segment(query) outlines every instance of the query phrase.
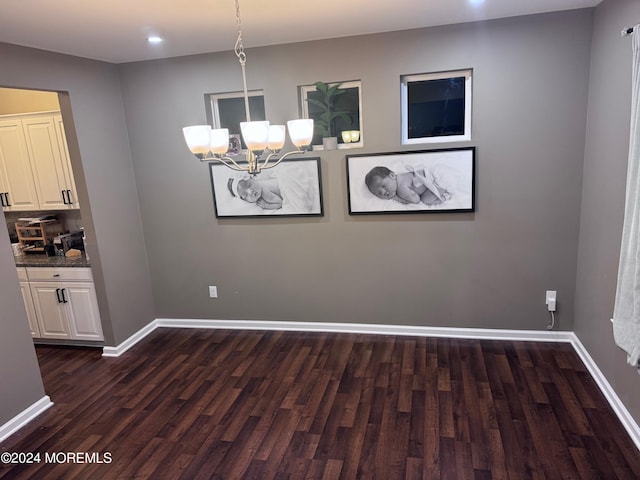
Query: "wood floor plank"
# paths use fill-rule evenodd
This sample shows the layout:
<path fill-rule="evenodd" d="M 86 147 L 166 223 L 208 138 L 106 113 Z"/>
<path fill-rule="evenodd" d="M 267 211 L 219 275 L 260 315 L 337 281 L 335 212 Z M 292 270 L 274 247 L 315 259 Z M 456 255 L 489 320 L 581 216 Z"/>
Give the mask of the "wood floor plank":
<path fill-rule="evenodd" d="M 104 358 L 93 349 L 38 346 L 37 351 L 46 391 L 55 405 L 0 445 L 0 452 L 16 452 L 109 454 L 110 463 L 66 461 L 24 465 L 0 465 L 0 479 L 93 480 L 126 479 L 357 479 L 556 479 L 640 479 L 640 454 L 571 346 L 565 344 L 348 334 L 158 329 L 119 358 Z"/>

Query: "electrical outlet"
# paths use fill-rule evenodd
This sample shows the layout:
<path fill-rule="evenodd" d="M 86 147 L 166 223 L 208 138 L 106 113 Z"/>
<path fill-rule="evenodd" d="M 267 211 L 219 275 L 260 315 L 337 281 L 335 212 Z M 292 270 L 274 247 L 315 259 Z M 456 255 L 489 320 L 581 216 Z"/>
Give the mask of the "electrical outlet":
<path fill-rule="evenodd" d="M 218 296 L 217 287 L 215 286 L 209 286 L 209 294 L 210 298 L 217 298 Z"/>
<path fill-rule="evenodd" d="M 557 291 L 553 291 L 547 290 L 546 293 L 545 300 L 546 306 L 547 304 L 549 312 L 554 312 L 556 309 Z"/>

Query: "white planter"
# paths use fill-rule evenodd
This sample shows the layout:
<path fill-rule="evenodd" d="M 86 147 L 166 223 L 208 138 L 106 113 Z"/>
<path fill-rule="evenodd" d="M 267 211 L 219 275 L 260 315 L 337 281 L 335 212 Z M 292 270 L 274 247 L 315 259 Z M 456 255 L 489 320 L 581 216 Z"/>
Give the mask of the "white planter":
<path fill-rule="evenodd" d="M 333 150 L 337 149 L 337 137 L 326 137 L 324 138 L 323 139 L 323 149 L 326 150 Z"/>

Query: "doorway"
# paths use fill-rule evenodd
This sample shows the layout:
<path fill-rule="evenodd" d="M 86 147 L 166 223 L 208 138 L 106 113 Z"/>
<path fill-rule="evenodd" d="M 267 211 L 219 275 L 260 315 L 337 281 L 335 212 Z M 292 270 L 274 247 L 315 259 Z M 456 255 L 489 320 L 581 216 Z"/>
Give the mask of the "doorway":
<path fill-rule="evenodd" d="M 0 89 L 0 187 L 4 217 L 8 230 L 31 331 L 34 342 L 103 347 L 104 339 L 89 259 L 84 247 L 83 220 L 67 145 L 59 95 L 55 92 L 5 88 Z M 63 267 L 81 267 L 76 269 L 68 269 Z"/>

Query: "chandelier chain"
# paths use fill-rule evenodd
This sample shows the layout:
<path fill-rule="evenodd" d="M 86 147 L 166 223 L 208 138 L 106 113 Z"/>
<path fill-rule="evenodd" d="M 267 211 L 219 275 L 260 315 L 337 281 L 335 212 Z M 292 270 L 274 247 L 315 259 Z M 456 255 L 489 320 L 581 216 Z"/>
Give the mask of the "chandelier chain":
<path fill-rule="evenodd" d="M 240 9 L 239 0 L 235 0 L 236 12 L 237 34 L 236 44 L 234 49 L 237 57 L 241 64 L 244 64 L 246 61 L 246 55 L 244 51 L 244 48 L 242 36 L 242 26 L 240 14 Z"/>
<path fill-rule="evenodd" d="M 247 86 L 245 65 L 246 63 L 246 54 L 245 54 L 242 36 L 242 25 L 241 21 L 239 0 L 235 0 L 237 31 L 237 38 L 234 49 L 236 55 L 241 66 L 243 81 L 243 88 L 245 109 L 246 121 L 250 122 L 251 120 Z"/>

